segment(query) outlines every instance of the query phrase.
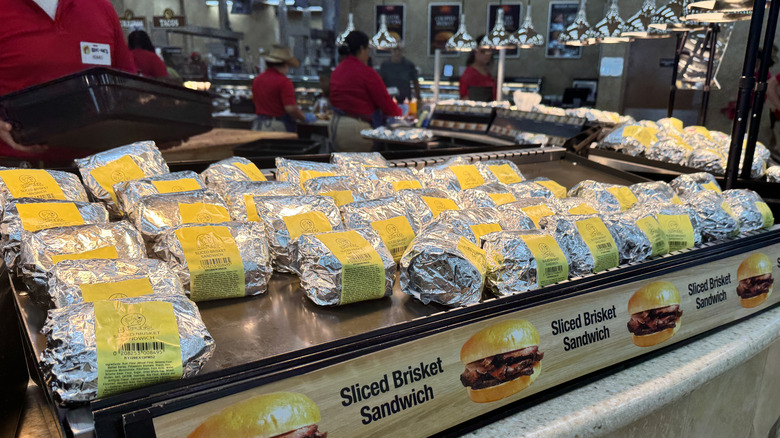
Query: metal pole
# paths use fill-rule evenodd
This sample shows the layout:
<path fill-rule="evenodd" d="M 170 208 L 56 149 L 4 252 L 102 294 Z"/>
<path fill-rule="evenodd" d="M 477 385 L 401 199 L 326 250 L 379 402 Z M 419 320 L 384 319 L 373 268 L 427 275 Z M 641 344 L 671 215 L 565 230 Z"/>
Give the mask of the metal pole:
<path fill-rule="evenodd" d="M 675 54 L 674 66 L 672 76 L 667 112 L 667 117 L 673 117 L 676 94 L 676 83 L 678 72 L 680 57 L 683 48 L 687 39 L 688 32 L 677 33 L 677 46 Z"/>
<path fill-rule="evenodd" d="M 716 56 L 719 28 L 719 24 L 710 24 L 710 28 L 708 29 L 709 53 L 709 57 L 707 65 L 706 77 L 703 92 L 701 108 L 699 116 L 699 126 L 706 126 L 707 115 L 712 82 L 713 78 L 713 73 L 714 61 Z"/>
<path fill-rule="evenodd" d="M 739 83 L 739 89 L 736 104 L 736 112 L 732 130 L 732 135 L 725 180 L 726 189 L 733 189 L 739 174 L 739 166 L 743 141 L 746 132 L 752 94 L 755 84 L 755 64 L 763 26 L 764 12 L 766 5 L 766 0 L 755 0 L 748 37 L 745 59 L 742 74 Z"/>
<path fill-rule="evenodd" d="M 439 93 L 441 77 L 441 49 L 435 49 L 434 70 L 434 103 L 437 103 L 439 99 Z"/>
<path fill-rule="evenodd" d="M 780 12 L 780 1 L 774 1 L 771 3 L 767 23 L 767 27 L 765 31 L 763 49 L 763 55 L 759 69 L 756 88 L 753 98 L 753 109 L 751 117 L 741 174 L 741 178 L 750 179 L 754 154 L 762 116 L 767 85 L 767 78 L 769 66 L 771 62 L 773 44 L 777 27 L 778 15 Z"/>
<path fill-rule="evenodd" d="M 500 102 L 503 101 L 503 88 L 505 77 L 506 48 L 499 48 L 499 58 L 497 76 L 497 82 L 496 101 Z"/>

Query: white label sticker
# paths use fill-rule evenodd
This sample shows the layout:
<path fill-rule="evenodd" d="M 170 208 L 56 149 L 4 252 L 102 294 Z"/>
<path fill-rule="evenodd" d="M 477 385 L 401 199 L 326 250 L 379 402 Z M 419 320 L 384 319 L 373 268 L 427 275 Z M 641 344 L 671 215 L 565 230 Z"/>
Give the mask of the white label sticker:
<path fill-rule="evenodd" d="M 105 44 L 85 42 L 81 42 L 80 47 L 82 63 L 92 65 L 98 65 L 111 66 L 111 48 L 109 44 Z"/>

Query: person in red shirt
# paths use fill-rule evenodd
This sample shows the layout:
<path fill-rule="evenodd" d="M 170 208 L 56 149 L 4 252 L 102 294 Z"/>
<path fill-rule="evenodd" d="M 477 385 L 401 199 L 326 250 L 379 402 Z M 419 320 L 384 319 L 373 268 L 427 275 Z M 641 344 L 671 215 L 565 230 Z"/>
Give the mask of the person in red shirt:
<path fill-rule="evenodd" d="M 48 81 L 95 66 L 108 66 L 136 74 L 134 61 L 126 44 L 117 14 L 108 0 L 59 0 L 56 8 L 51 10 L 52 15 L 32 0 L 0 0 L 2 23 L 0 27 L 0 96 L 5 94 Z M 12 137 L 12 125 L 0 119 L 0 156 L 28 159 L 41 159 L 55 157 L 62 159 L 88 155 L 94 151 L 59 150 L 46 152 L 46 148 L 40 145 L 28 146 L 17 144 Z M 84 48 L 92 46 L 106 49 L 103 55 L 86 56 Z"/>
<path fill-rule="evenodd" d="M 267 70 L 255 78 L 252 83 L 253 99 L 257 116 L 253 129 L 264 131 L 279 131 L 296 132 L 297 128 L 295 121 L 311 121 L 317 117 L 305 115 L 298 107 L 292 82 L 287 76 L 290 67 L 296 68 L 301 64 L 293 55 L 289 47 L 276 46 L 264 57 L 267 66 Z"/>
<path fill-rule="evenodd" d="M 154 47 L 148 34 L 142 30 L 137 30 L 130 33 L 128 37 L 128 46 L 131 52 L 139 74 L 146 77 L 155 78 L 169 77 L 167 68 L 164 62 L 157 55 Z"/>
<path fill-rule="evenodd" d="M 330 135 L 331 141 L 337 151 L 358 152 L 371 151 L 374 142 L 362 138 L 360 134 L 361 130 L 381 125 L 378 121 L 372 122 L 376 111 L 380 111 L 384 117 L 398 117 L 402 115 L 402 111 L 388 93 L 386 87 L 379 74 L 372 68 L 368 66 L 369 53 L 368 36 L 360 31 L 353 31 L 347 37 L 343 46 L 339 47 L 339 54 L 344 57 L 331 75 L 330 88 L 330 102 L 334 112 L 330 127 Z"/>
<path fill-rule="evenodd" d="M 470 87 L 492 87 L 492 96 L 495 101 L 496 94 L 496 83 L 491 74 L 489 69 L 489 65 L 492 59 L 493 51 L 488 48 L 477 48 L 470 53 L 466 63 L 467 67 L 460 79 L 459 90 L 460 98 L 467 99 L 469 94 L 468 92 Z"/>

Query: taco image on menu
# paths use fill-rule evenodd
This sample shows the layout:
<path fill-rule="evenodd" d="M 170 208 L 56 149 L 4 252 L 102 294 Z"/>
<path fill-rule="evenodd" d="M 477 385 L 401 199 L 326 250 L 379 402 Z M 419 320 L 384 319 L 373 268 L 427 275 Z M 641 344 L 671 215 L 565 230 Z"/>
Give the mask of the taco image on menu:
<path fill-rule="evenodd" d="M 484 403 L 497 401 L 517 393 L 532 384 L 541 373 L 541 361 L 544 355 L 539 350 L 539 333 L 530 322 L 523 320 L 507 320 L 482 329 L 473 335 L 462 347 L 460 357 L 466 368 L 460 377 L 462 385 L 466 387 L 471 400 L 478 403 Z"/>
<path fill-rule="evenodd" d="M 628 304 L 628 311 L 631 316 L 627 326 L 632 335 L 632 339 L 635 345 L 642 347 L 647 347 L 655 345 L 670 339 L 680 328 L 682 312 L 680 308 L 681 298 L 678 289 L 671 283 L 667 281 L 657 281 L 646 285 L 634 293 Z"/>
<path fill-rule="evenodd" d="M 772 293 L 773 289 L 772 263 L 767 255 L 760 253 L 755 253 L 746 258 L 740 265 L 737 272 L 738 285 L 737 290 L 741 306 L 745 308 L 752 308 L 763 304 Z"/>
<path fill-rule="evenodd" d="M 208 418 L 189 434 L 188 438 L 214 437 L 237 438 L 260 438 L 283 437 L 308 438 L 327 438 L 327 433 L 319 431 L 317 424 L 321 417 L 319 409 L 315 403 L 307 396 L 299 393 L 285 392 L 278 392 L 254 397 L 228 406 L 218 413 Z"/>

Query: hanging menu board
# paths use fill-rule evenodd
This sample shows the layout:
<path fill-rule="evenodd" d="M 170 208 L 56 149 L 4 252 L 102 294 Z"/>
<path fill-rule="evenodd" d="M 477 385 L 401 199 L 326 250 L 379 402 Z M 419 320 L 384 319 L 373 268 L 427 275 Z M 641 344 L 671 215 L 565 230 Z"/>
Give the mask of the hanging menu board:
<path fill-rule="evenodd" d="M 381 16 L 385 14 L 386 20 L 386 25 L 389 33 L 400 42 L 403 42 L 405 38 L 404 28 L 405 20 L 405 9 L 404 5 L 377 5 L 375 9 L 375 34 L 379 31 Z M 378 53 L 389 53 L 389 50 L 377 50 Z"/>
<path fill-rule="evenodd" d="M 487 7 L 487 25 L 486 29 L 492 30 L 495 25 L 496 17 L 498 9 L 501 8 L 504 14 L 504 26 L 508 34 L 516 33 L 521 23 L 522 11 L 522 4 L 509 2 L 500 4 L 496 3 L 490 3 Z M 506 56 L 519 57 L 519 49 L 515 47 L 511 49 L 506 49 Z"/>
<path fill-rule="evenodd" d="M 428 7 L 429 29 L 428 35 L 429 43 L 429 56 L 435 56 L 435 49 L 441 49 L 442 55 L 451 56 L 456 56 L 458 52 L 445 50 L 446 42 L 457 32 L 460 22 L 461 5 L 458 3 L 430 3 Z"/>

